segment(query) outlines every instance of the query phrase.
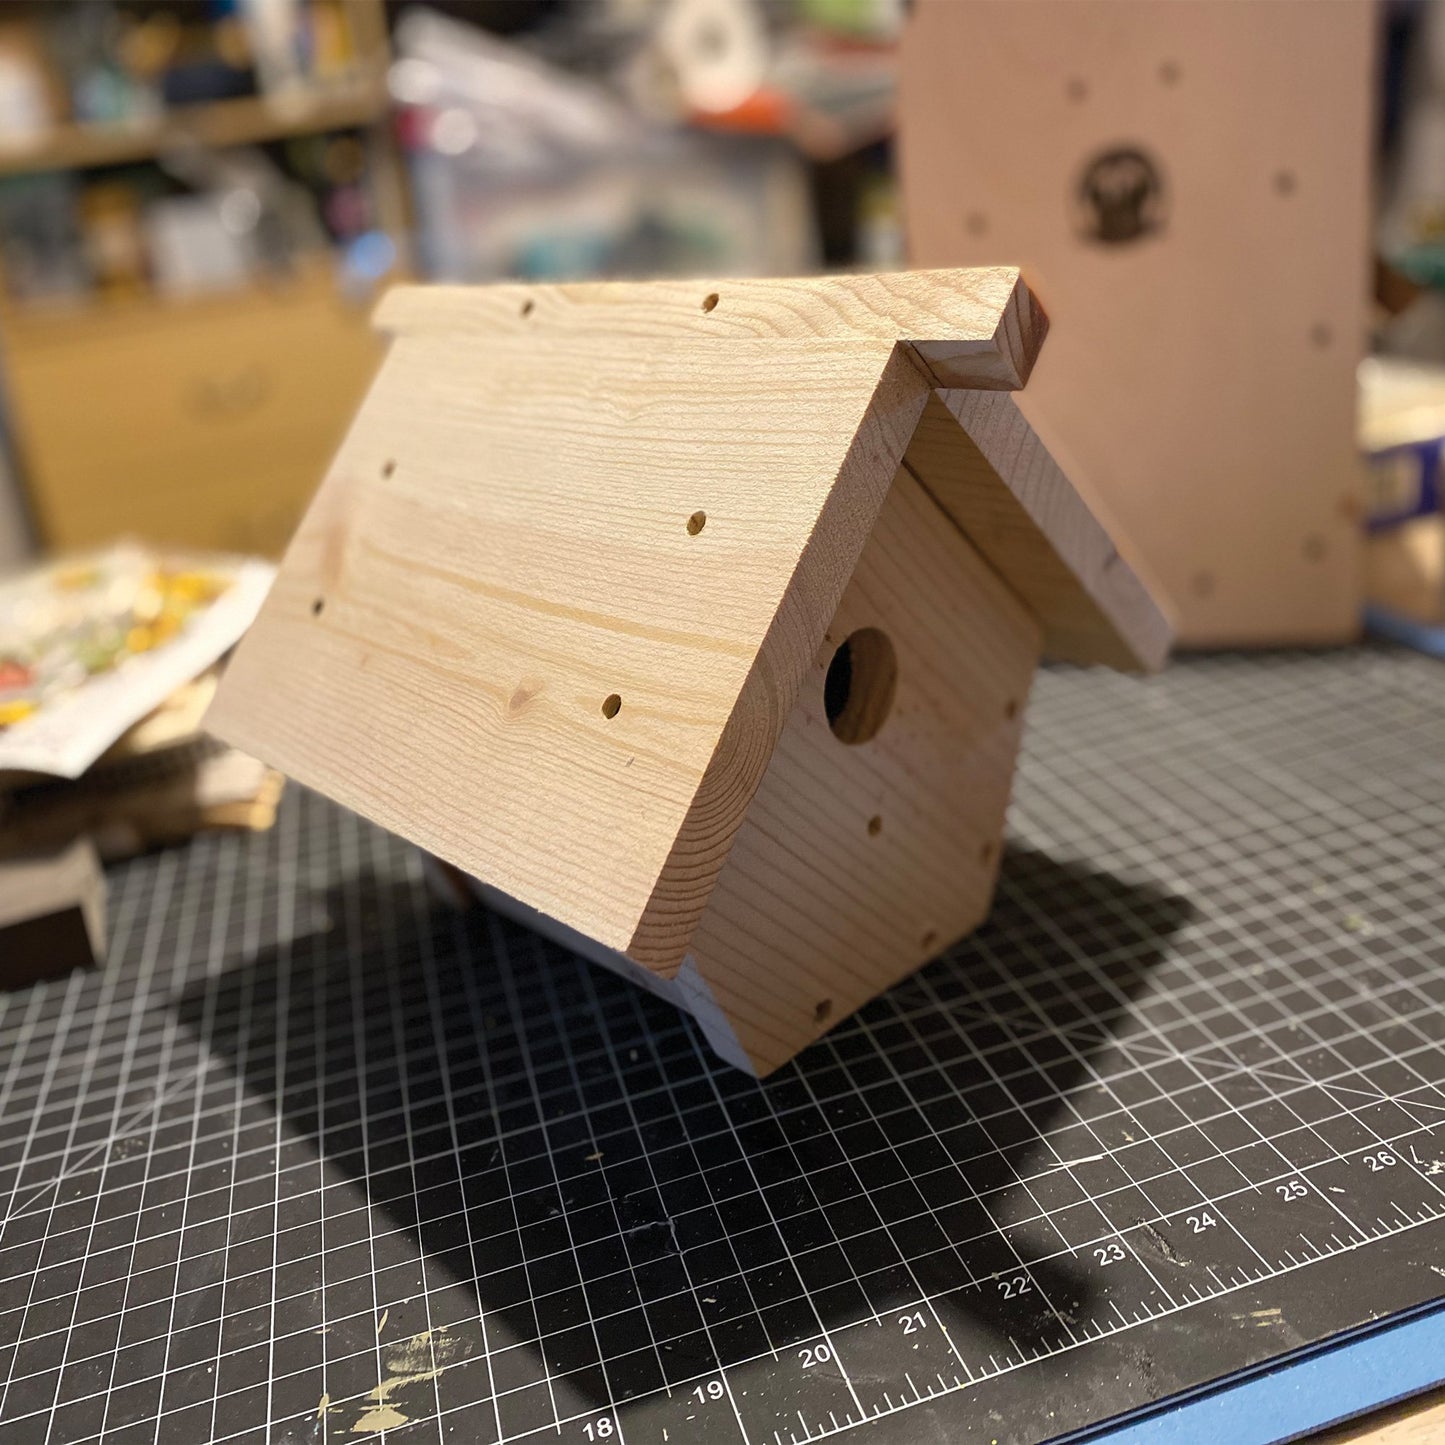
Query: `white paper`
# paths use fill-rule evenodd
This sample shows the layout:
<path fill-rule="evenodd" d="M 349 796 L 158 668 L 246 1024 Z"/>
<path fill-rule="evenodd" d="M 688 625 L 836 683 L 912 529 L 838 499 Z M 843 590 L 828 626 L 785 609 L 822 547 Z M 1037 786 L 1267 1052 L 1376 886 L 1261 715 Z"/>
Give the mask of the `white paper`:
<path fill-rule="evenodd" d="M 47 700 L 39 712 L 0 731 L 0 771 L 26 771 L 77 779 L 128 728 L 162 704 L 175 690 L 208 668 L 234 646 L 255 618 L 276 571 L 270 563 L 250 559 L 237 565 L 234 582 L 225 592 L 188 620 L 180 635 L 151 651 L 128 659 L 118 669 L 93 677 L 66 696 Z"/>

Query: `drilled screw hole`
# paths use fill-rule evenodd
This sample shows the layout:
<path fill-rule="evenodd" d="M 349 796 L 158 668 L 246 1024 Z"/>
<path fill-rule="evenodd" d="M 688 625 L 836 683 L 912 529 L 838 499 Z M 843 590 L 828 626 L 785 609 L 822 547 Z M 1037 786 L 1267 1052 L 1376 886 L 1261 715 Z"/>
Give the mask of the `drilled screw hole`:
<path fill-rule="evenodd" d="M 324 598 L 318 597 L 313 600 L 311 607 L 312 616 L 320 617 L 324 609 Z"/>
<path fill-rule="evenodd" d="M 1071 77 L 1067 83 L 1066 88 L 1066 93 L 1069 100 L 1075 103 L 1081 103 L 1087 98 L 1089 88 L 1086 80 L 1080 77 Z"/>
<path fill-rule="evenodd" d="M 705 512 L 700 510 L 693 513 L 688 519 L 686 526 L 687 531 L 690 535 L 697 536 L 703 529 L 707 520 Z"/>
<path fill-rule="evenodd" d="M 529 298 L 523 301 L 520 307 L 520 315 L 524 318 L 529 317 L 533 312 L 535 307 L 535 303 L 533 299 Z"/>
<path fill-rule="evenodd" d="M 1170 59 L 1160 64 L 1158 73 L 1160 81 L 1164 84 L 1171 86 L 1177 84 L 1182 77 L 1182 69 L 1178 63 Z"/>
<path fill-rule="evenodd" d="M 1284 168 L 1274 175 L 1274 188 L 1277 194 L 1283 197 L 1292 195 L 1296 189 L 1297 182 L 1293 172 Z"/>
<path fill-rule="evenodd" d="M 815 1022 L 824 1022 L 831 1014 L 834 1002 L 830 999 L 823 999 L 815 1006 L 814 1013 Z"/>
<path fill-rule="evenodd" d="M 1018 700 L 1010 698 L 1006 703 L 1004 710 L 1006 719 L 1010 721 L 1016 719 L 1019 711 L 1019 705 Z"/>
<path fill-rule="evenodd" d="M 381 475 L 385 478 L 389 478 L 393 476 L 396 470 L 397 463 L 394 459 L 388 459 L 383 464 L 381 470 Z"/>
<path fill-rule="evenodd" d="M 1325 539 L 1317 534 L 1311 534 L 1304 539 L 1302 550 L 1305 559 L 1312 562 L 1318 562 L 1324 559 L 1328 550 Z"/>
<path fill-rule="evenodd" d="M 614 693 L 607 696 L 603 701 L 601 710 L 605 718 L 612 719 L 617 715 L 621 707 L 621 700 L 620 695 Z"/>
<path fill-rule="evenodd" d="M 1325 323 L 1315 323 L 1310 330 L 1310 341 L 1316 347 L 1322 349 L 1326 348 L 1331 344 L 1333 337 L 1332 329 Z"/>
<path fill-rule="evenodd" d="M 883 825 L 881 816 L 875 815 L 869 819 L 867 826 L 867 830 L 870 836 L 877 836 L 881 833 Z"/>
<path fill-rule="evenodd" d="M 701 306 L 704 313 L 709 313 L 715 309 L 719 302 L 719 297 L 718 293 L 709 293 L 703 300 Z"/>
<path fill-rule="evenodd" d="M 992 861 L 994 854 L 994 844 L 990 841 L 985 841 L 980 848 L 980 862 L 986 866 Z"/>
<path fill-rule="evenodd" d="M 938 941 L 938 936 L 935 930 L 928 930 L 923 936 L 921 942 L 922 949 L 927 953 L 931 954 L 936 948 Z"/>

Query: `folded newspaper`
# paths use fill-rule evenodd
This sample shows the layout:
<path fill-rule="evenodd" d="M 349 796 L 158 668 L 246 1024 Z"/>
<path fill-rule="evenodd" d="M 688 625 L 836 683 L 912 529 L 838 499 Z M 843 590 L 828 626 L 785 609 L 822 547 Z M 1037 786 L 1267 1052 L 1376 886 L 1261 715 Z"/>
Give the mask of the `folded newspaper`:
<path fill-rule="evenodd" d="M 272 565 L 254 559 L 162 552 L 134 544 L 121 544 L 103 551 L 41 565 L 0 583 L 0 771 L 78 778 L 133 726 L 228 652 L 253 620 L 275 574 Z"/>

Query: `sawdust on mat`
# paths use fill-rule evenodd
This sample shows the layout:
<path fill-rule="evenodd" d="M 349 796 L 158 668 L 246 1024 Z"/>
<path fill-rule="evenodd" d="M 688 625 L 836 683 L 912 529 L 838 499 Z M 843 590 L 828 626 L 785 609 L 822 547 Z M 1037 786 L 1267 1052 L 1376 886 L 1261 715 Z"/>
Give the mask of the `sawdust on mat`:
<path fill-rule="evenodd" d="M 354 1435 L 372 1434 L 408 1423 L 410 1419 L 393 1396 L 410 1386 L 434 1380 L 451 1364 L 458 1363 L 462 1341 L 449 1335 L 444 1326 L 416 1334 L 386 1347 L 385 1378 L 361 1400 L 362 1411 L 348 1432 Z"/>

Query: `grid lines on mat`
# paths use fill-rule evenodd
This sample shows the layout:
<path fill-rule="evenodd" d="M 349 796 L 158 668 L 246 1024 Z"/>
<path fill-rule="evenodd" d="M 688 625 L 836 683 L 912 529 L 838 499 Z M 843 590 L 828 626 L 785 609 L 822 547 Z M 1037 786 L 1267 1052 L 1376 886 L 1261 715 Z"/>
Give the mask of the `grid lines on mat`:
<path fill-rule="evenodd" d="M 909 1408 L 951 1409 L 961 1439 L 987 1404 L 1013 1401 L 1012 1439 L 1038 1440 L 1081 1423 L 1047 1389 L 1009 1396 L 1014 1378 L 1111 1362 L 1116 1341 L 1149 1338 L 1154 1363 L 1120 1410 L 1360 1321 L 1246 1304 L 1325 1268 L 1361 1319 L 1384 1289 L 1396 1309 L 1432 1299 L 1442 1280 L 1406 1272 L 1397 1241 L 1445 1239 L 1445 893 L 1445 673 L 1425 660 L 1386 650 L 1192 659 L 1149 681 L 1060 669 L 1038 679 L 994 916 L 976 935 L 851 1018 L 762 1086 L 714 1059 L 690 1023 L 660 1002 L 482 909 L 457 915 L 434 899 L 415 851 L 301 789 L 290 790 L 272 835 L 204 838 L 113 871 L 110 965 L 0 999 L 0 1436 L 18 1441 L 289 1442 L 353 1439 L 803 1442 L 850 1430 L 897 1440 Z M 1171 1358 L 1159 1321 L 1192 1309 L 1195 1359 Z"/>

